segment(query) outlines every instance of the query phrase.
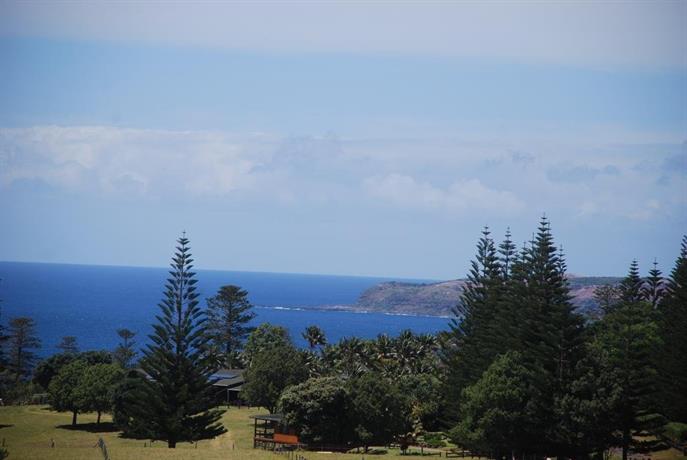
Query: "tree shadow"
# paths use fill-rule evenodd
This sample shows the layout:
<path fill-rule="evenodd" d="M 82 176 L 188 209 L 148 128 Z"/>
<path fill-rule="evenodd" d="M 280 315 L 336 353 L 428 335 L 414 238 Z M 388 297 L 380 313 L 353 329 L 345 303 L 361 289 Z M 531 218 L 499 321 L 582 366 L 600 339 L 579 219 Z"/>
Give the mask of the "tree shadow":
<path fill-rule="evenodd" d="M 69 430 L 76 431 L 83 431 L 91 433 L 95 433 L 116 432 L 120 430 L 111 422 L 101 422 L 100 424 L 92 423 L 84 423 L 73 426 L 71 424 L 57 425 L 56 428 Z"/>
<path fill-rule="evenodd" d="M 0 429 L 5 428 L 13 427 L 15 425 L 11 424 L 0 424 Z"/>

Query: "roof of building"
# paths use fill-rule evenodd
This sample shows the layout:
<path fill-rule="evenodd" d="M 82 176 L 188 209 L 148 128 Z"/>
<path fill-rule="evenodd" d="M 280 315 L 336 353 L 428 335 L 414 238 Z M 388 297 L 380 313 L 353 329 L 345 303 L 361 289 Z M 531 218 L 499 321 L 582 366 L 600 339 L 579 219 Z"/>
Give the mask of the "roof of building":
<path fill-rule="evenodd" d="M 235 389 L 233 388 L 240 387 L 244 382 L 243 369 L 220 369 L 211 376 L 213 380 L 218 379 L 212 384 L 215 386 Z"/>
<path fill-rule="evenodd" d="M 212 374 L 211 378 L 217 378 L 222 379 L 231 378 L 237 376 L 243 375 L 245 369 L 229 369 L 223 368 L 218 370 Z"/>

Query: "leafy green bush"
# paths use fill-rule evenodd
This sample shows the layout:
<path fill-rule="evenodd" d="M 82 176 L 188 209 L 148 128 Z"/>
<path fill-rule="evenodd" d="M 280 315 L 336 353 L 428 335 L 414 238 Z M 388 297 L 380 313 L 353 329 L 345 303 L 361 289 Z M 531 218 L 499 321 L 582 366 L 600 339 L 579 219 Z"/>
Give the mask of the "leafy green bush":
<path fill-rule="evenodd" d="M 441 448 L 446 446 L 445 437 L 444 433 L 440 432 L 426 432 L 423 437 L 423 440 L 426 447 L 435 448 Z"/>
<path fill-rule="evenodd" d="M 665 425 L 664 430 L 664 435 L 668 438 L 674 442 L 687 442 L 687 424 L 683 423 L 674 422 L 670 422 Z"/>

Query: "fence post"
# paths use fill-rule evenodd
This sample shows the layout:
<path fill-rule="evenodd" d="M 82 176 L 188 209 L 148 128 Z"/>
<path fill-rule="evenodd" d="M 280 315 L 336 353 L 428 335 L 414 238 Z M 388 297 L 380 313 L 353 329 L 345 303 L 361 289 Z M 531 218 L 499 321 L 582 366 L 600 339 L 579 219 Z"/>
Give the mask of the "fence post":
<path fill-rule="evenodd" d="M 103 460 L 110 460 L 106 445 L 103 439 L 99 438 L 97 443 L 95 447 L 99 447 L 103 456 Z"/>

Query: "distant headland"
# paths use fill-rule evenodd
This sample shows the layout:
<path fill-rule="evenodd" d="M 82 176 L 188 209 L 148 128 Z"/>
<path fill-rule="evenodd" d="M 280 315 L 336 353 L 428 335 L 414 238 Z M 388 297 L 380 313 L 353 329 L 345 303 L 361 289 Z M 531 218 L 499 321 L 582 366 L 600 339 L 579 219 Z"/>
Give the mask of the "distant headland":
<path fill-rule="evenodd" d="M 435 316 L 451 316 L 453 308 L 457 303 L 467 280 L 460 279 L 433 283 L 417 283 L 390 281 L 380 283 L 365 290 L 360 296 L 355 305 L 350 306 L 351 310 L 362 311 Z M 586 315 L 592 315 L 597 311 L 598 306 L 594 298 L 594 291 L 598 286 L 619 283 L 622 278 L 616 277 L 569 277 L 573 305 L 577 307 L 580 312 Z"/>

